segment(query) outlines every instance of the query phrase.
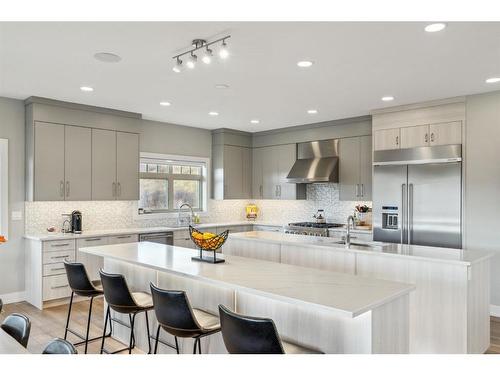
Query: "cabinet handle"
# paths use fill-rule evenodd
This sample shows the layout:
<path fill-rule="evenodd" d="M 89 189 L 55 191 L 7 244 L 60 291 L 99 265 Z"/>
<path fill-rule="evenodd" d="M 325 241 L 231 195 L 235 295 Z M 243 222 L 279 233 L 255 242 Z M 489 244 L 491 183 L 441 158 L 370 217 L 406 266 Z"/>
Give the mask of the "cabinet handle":
<path fill-rule="evenodd" d="M 364 184 L 361 184 L 361 197 L 364 197 Z"/>
<path fill-rule="evenodd" d="M 53 244 L 50 246 L 55 247 L 62 247 L 67 246 L 70 244 L 68 243 L 65 243 L 61 244 Z"/>
<path fill-rule="evenodd" d="M 278 185 L 279 198 L 280 196 L 281 198 L 281 185 Z"/>
<path fill-rule="evenodd" d="M 129 235 L 127 236 L 118 236 L 115 238 L 122 239 L 131 238 L 131 236 Z"/>
<path fill-rule="evenodd" d="M 64 270 L 64 267 L 59 267 L 61 268 L 51 268 L 51 271 L 57 271 Z"/>
<path fill-rule="evenodd" d="M 431 139 L 430 137 L 432 143 L 433 141 L 434 143 L 434 133 L 431 133 Z"/>
<path fill-rule="evenodd" d="M 259 193 L 261 198 L 263 197 L 263 185 L 260 185 L 259 189 Z"/>
<path fill-rule="evenodd" d="M 70 195 L 70 182 L 68 181 L 66 181 L 66 197 L 69 197 Z"/>
<path fill-rule="evenodd" d="M 424 139 L 426 144 L 427 142 L 428 144 L 429 139 L 428 138 L 428 133 L 426 133 Z"/>
<path fill-rule="evenodd" d="M 399 136 L 396 136 L 396 145 L 399 145 Z"/>
<path fill-rule="evenodd" d="M 86 242 L 90 242 L 97 241 L 101 240 L 101 238 L 92 238 L 90 239 L 85 239 Z"/>
<path fill-rule="evenodd" d="M 278 185 L 275 185 L 275 196 L 278 197 Z"/>
<path fill-rule="evenodd" d="M 64 285 L 54 286 L 50 288 L 52 289 L 58 289 L 65 288 L 69 286 L 70 285 L 66 284 Z"/>
<path fill-rule="evenodd" d="M 359 188 L 359 184 L 356 184 L 355 187 L 355 196 L 358 197 L 359 196 L 358 189 Z"/>
<path fill-rule="evenodd" d="M 64 181 L 61 180 L 60 183 L 60 196 L 63 197 L 64 197 Z"/>
<path fill-rule="evenodd" d="M 65 255 L 63 256 L 53 256 L 50 258 L 55 259 L 59 259 L 63 258 L 65 259 L 69 257 L 69 255 Z"/>
<path fill-rule="evenodd" d="M 115 197 L 116 197 L 116 184 L 114 181 L 112 184 L 112 196 Z"/>
<path fill-rule="evenodd" d="M 118 189 L 117 196 L 120 197 L 121 197 L 121 184 L 119 181 L 117 184 L 117 191 Z"/>

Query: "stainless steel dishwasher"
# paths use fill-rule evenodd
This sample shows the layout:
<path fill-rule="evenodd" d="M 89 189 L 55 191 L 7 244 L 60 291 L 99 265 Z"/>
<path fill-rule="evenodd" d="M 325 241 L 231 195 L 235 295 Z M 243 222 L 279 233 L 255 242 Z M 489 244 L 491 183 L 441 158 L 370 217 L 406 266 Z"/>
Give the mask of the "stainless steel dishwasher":
<path fill-rule="evenodd" d="M 166 245 L 173 245 L 173 232 L 157 232 L 153 233 L 139 234 L 139 241 L 141 242 L 145 242 L 143 241 L 158 243 Z"/>

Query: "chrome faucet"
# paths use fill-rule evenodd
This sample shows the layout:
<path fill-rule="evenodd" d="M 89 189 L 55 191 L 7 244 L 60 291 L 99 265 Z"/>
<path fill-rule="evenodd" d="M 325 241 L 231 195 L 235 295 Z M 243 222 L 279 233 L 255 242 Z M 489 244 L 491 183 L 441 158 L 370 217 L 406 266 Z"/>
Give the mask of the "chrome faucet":
<path fill-rule="evenodd" d="M 185 223 L 181 216 L 183 206 L 184 207 L 188 207 L 190 211 L 190 215 L 187 219 L 187 224 L 189 225 L 192 223 L 194 215 L 193 209 L 191 205 L 187 203 L 182 203 L 184 204 L 180 205 L 178 213 L 178 224 L 180 225 L 185 224 Z"/>
<path fill-rule="evenodd" d="M 354 217 L 351 214 L 347 219 L 346 232 L 345 241 L 345 245 L 346 247 L 350 247 L 351 242 L 350 225 L 351 220 L 352 222 L 352 226 L 354 230 L 356 228 L 355 221 Z"/>

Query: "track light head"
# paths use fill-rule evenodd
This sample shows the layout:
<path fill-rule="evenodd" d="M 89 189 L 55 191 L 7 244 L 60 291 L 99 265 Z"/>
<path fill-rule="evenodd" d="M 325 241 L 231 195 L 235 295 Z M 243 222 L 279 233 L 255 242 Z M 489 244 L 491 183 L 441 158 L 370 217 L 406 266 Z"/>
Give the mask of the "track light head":
<path fill-rule="evenodd" d="M 225 42 L 225 38 L 222 43 L 221 47 L 219 50 L 219 56 L 221 59 L 225 59 L 229 57 L 229 52 L 226 41 Z"/>
<path fill-rule="evenodd" d="M 207 47 L 209 46 L 207 46 L 203 54 L 202 61 L 206 64 L 210 64 L 213 56 L 213 52 L 212 50 Z"/>
<path fill-rule="evenodd" d="M 176 62 L 173 68 L 172 69 L 175 73 L 179 73 L 181 72 L 183 68 L 182 61 L 178 56 L 176 59 Z"/>
<path fill-rule="evenodd" d="M 190 69 L 194 69 L 195 66 L 197 61 L 197 55 L 195 55 L 192 51 L 191 54 L 186 64 L 186 66 Z"/>

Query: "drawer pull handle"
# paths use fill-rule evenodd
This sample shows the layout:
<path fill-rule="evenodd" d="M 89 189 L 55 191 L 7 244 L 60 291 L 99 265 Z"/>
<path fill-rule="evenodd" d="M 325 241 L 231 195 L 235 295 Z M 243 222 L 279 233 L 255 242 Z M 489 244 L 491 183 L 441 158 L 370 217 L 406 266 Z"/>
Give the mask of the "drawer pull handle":
<path fill-rule="evenodd" d="M 66 285 L 54 286 L 50 288 L 52 289 L 58 289 L 65 288 L 69 286 L 68 284 L 64 284 Z"/>
<path fill-rule="evenodd" d="M 50 246 L 55 247 L 60 247 L 69 246 L 69 243 L 64 243 L 62 244 L 53 244 Z"/>
<path fill-rule="evenodd" d="M 51 268 L 51 271 L 55 271 L 64 270 L 64 268 L 62 267 L 60 268 Z"/>
<path fill-rule="evenodd" d="M 122 239 L 131 238 L 131 236 L 129 235 L 127 236 L 118 236 L 115 238 Z"/>
<path fill-rule="evenodd" d="M 102 239 L 100 238 L 94 238 L 90 239 L 85 239 L 86 242 L 98 241 Z"/>
<path fill-rule="evenodd" d="M 65 258 L 65 259 L 70 257 L 68 256 L 70 255 L 66 255 L 62 256 L 53 256 L 50 258 L 55 259 Z"/>

